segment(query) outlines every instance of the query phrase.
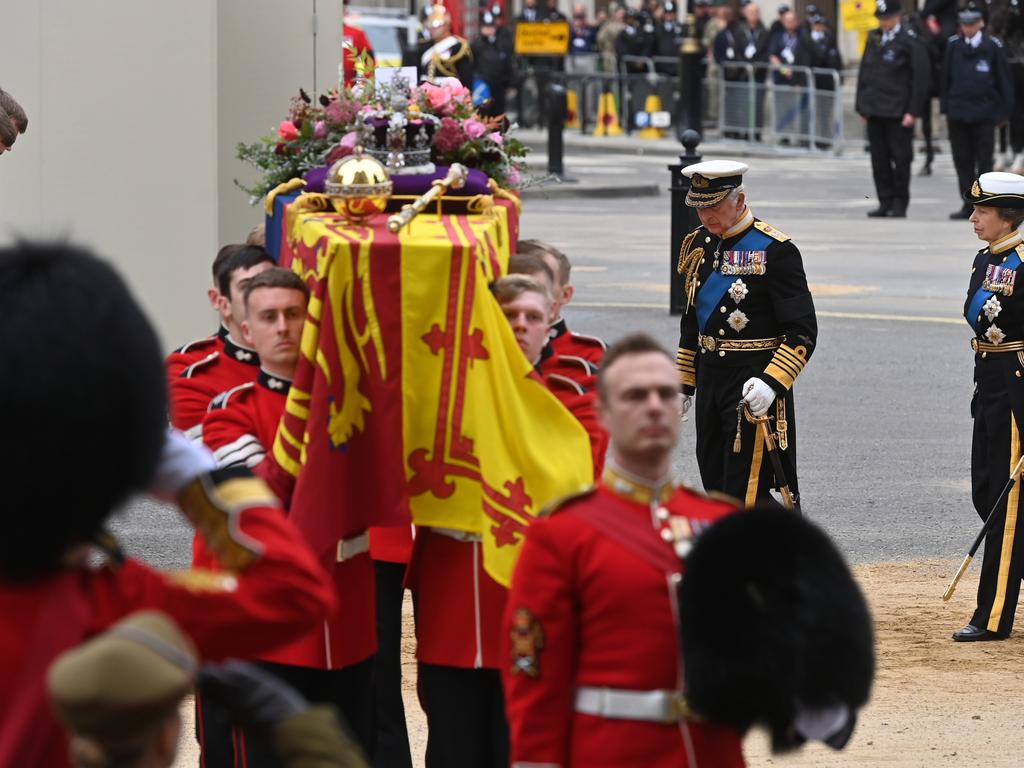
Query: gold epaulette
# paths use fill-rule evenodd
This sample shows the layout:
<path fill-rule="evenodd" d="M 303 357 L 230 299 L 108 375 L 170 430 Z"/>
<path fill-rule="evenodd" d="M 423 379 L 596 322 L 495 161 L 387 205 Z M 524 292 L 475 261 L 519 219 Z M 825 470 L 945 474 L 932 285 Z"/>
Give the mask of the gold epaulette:
<path fill-rule="evenodd" d="M 591 496 L 597 491 L 597 485 L 591 485 L 576 492 L 561 497 L 551 502 L 541 509 L 537 517 L 548 517 L 569 505 L 573 501 Z"/>
<path fill-rule="evenodd" d="M 763 221 L 756 221 L 754 224 L 755 228 L 767 235 L 780 242 L 784 242 L 790 240 L 789 236 Z"/>

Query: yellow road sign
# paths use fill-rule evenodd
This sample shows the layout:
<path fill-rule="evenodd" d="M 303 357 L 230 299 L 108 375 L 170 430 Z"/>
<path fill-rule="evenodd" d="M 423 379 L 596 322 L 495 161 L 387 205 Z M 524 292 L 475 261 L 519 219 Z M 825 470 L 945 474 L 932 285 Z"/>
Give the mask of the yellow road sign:
<path fill-rule="evenodd" d="M 570 32 L 568 21 L 536 22 L 520 22 L 516 23 L 515 30 L 515 53 L 522 55 L 564 55 L 568 53 Z"/>
<path fill-rule="evenodd" d="M 841 12 L 843 29 L 863 33 L 878 28 L 878 21 L 874 14 L 877 5 L 871 0 L 843 0 L 841 4 Z"/>

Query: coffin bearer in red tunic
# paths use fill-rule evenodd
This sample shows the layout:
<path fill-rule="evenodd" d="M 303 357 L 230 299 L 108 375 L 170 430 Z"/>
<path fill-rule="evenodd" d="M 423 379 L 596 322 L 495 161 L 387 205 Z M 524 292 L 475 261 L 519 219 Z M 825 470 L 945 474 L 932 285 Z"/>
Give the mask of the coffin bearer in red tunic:
<path fill-rule="evenodd" d="M 510 275 L 495 282 L 492 290 L 512 328 L 520 347 L 528 359 L 534 363 L 535 368 L 548 388 L 585 428 L 590 438 L 595 475 L 599 475 L 604 463 L 608 442 L 607 433 L 598 421 L 596 402 L 596 369 L 585 375 L 578 369 L 567 374 L 566 366 L 558 366 L 549 371 L 543 369 L 544 353 L 551 347 L 545 326 L 554 310 L 554 302 L 542 283 L 525 275 Z"/>
<path fill-rule="evenodd" d="M 555 357 L 569 356 L 582 358 L 595 366 L 599 366 L 607 345 L 599 338 L 570 331 L 562 313 L 574 296 L 574 287 L 570 284 L 571 264 L 567 256 L 559 249 L 547 242 L 533 239 L 519 240 L 518 249 L 519 254 L 539 256 L 546 263 L 553 275 L 554 318 L 551 323 L 550 336 Z"/>
<path fill-rule="evenodd" d="M 244 319 L 241 324 L 242 337 L 258 352 L 261 366 L 257 381 L 243 384 L 217 397 L 203 423 L 203 439 L 222 466 L 248 466 L 259 476 L 269 468 L 273 443 L 300 353 L 300 343 L 309 294 L 305 281 L 288 269 L 273 267 L 250 279 L 243 292 Z M 373 755 L 372 655 L 376 649 L 374 571 L 367 553 L 369 537 L 365 534 L 344 544 L 332 574 L 340 610 L 317 631 L 292 644 L 260 657 L 268 668 L 302 692 L 310 701 L 334 703 L 341 711 L 363 749 Z M 245 764 L 259 767 L 267 757 L 261 749 L 248 748 Z"/>
<path fill-rule="evenodd" d="M 0 345 L 15 376 L 0 377 L 0 400 L 7 406 L 6 425 L 17 438 L 0 444 L 5 501 L 0 549 L 0 765 L 62 768 L 68 765 L 68 741 L 50 714 L 44 687 L 45 671 L 55 656 L 138 609 L 155 608 L 173 617 L 207 658 L 261 653 L 319 626 L 334 601 L 325 575 L 262 483 L 246 470 L 217 470 L 208 452 L 167 428 L 164 371 L 155 332 L 119 277 L 107 265 L 83 251 L 64 245 L 21 245 L 0 251 L 0 305 L 19 323 L 0 325 Z M 109 516 L 134 493 L 148 489 L 178 502 L 192 521 L 202 528 L 232 572 L 219 574 L 164 574 L 122 554 L 103 529 Z M 95 360 L 117 360 L 117 365 L 95 366 Z"/>
<path fill-rule="evenodd" d="M 686 718 L 680 688 L 682 676 L 674 593 L 691 540 L 710 524 L 735 509 L 731 502 L 707 497 L 671 482 L 671 461 L 680 429 L 680 400 L 673 360 L 655 341 L 641 334 L 618 341 L 606 353 L 599 380 L 599 417 L 611 436 L 609 459 L 597 488 L 565 502 L 550 516 L 530 525 L 508 597 L 502 657 L 513 766 L 595 768 L 641 764 L 647 768 L 743 767 L 739 732 Z"/>
<path fill-rule="evenodd" d="M 259 273 L 273 266 L 273 261 L 264 249 L 254 246 L 242 246 L 228 256 L 218 274 L 218 288 L 220 295 L 217 302 L 225 332 L 212 346 L 204 348 L 206 355 L 183 369 L 179 375 L 170 382 L 171 423 L 194 439 L 201 439 L 201 423 L 210 403 L 215 396 L 240 384 L 254 380 L 259 368 L 259 358 L 255 351 L 244 343 L 240 326 L 244 315 L 243 293 L 246 282 Z"/>
<path fill-rule="evenodd" d="M 228 330 L 221 319 L 217 333 L 197 339 L 186 344 L 170 353 L 165 360 L 169 390 L 174 381 L 185 369 L 217 350 L 217 341 L 227 336 Z M 225 264 L 228 258 L 242 247 L 239 243 L 222 246 L 212 264 L 212 284 L 207 290 L 207 297 L 211 307 L 219 316 L 219 305 L 221 294 L 219 289 L 218 274 Z"/>
<path fill-rule="evenodd" d="M 507 590 L 492 579 L 483 568 L 482 545 L 479 536 L 449 529 L 420 528 L 416 537 L 409 581 L 418 598 L 417 628 L 420 696 L 429 726 L 426 764 L 428 768 L 455 766 L 508 768 L 508 735 L 499 669 L 501 661 L 498 651 Z M 545 287 L 526 275 L 518 274 L 499 279 L 492 288 L 527 359 L 536 363 L 546 342 L 552 307 L 552 299 Z M 594 415 L 594 391 L 586 392 L 572 380 L 549 377 L 544 382 L 581 422 L 591 437 L 595 462 L 599 467 L 607 440 Z"/>

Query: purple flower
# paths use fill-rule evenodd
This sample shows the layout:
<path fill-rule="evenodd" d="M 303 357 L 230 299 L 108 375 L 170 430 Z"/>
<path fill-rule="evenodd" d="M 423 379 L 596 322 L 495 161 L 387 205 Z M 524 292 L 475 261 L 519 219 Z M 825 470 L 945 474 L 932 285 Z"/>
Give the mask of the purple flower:
<path fill-rule="evenodd" d="M 325 138 L 327 134 L 327 129 L 325 121 L 317 121 L 314 126 L 313 137 L 317 139 L 321 139 Z"/>
<path fill-rule="evenodd" d="M 490 134 L 490 139 L 499 146 L 503 146 L 503 137 L 500 133 L 495 131 Z"/>

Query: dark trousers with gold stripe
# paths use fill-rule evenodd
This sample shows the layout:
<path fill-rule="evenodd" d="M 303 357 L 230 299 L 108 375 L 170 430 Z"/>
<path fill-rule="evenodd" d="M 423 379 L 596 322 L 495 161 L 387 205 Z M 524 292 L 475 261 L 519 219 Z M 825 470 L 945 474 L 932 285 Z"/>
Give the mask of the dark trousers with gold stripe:
<path fill-rule="evenodd" d="M 972 453 L 972 495 L 975 508 L 982 519 L 986 518 L 1008 480 L 1010 473 L 1022 454 L 1021 428 L 1024 423 L 1024 379 L 1016 375 L 1024 367 L 1016 354 L 1000 353 L 978 361 L 976 368 L 977 394 L 972 407 L 974 422 Z M 1007 500 L 996 512 L 995 522 L 986 535 L 976 609 L 971 624 L 1003 635 L 1009 633 L 1012 628 L 1024 567 L 1024 494 L 1018 482 L 1010 492 Z"/>
<path fill-rule="evenodd" d="M 705 490 L 727 493 L 747 505 L 770 499 L 769 490 L 778 486 L 760 429 L 740 415 L 738 447 L 736 442 L 738 405 L 744 383 L 764 368 L 702 365 L 699 359 L 694 410 L 695 416 L 697 462 Z M 780 396 L 767 412 L 772 416 L 771 427 L 775 428 L 780 407 L 784 409 L 787 423 L 787 449 L 779 453 L 790 489 L 794 494 L 798 493 L 796 470 L 796 428 L 792 391 Z"/>

